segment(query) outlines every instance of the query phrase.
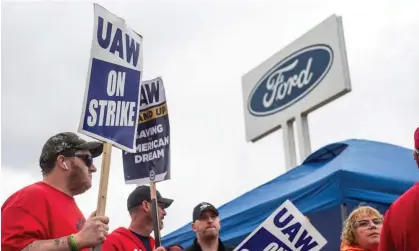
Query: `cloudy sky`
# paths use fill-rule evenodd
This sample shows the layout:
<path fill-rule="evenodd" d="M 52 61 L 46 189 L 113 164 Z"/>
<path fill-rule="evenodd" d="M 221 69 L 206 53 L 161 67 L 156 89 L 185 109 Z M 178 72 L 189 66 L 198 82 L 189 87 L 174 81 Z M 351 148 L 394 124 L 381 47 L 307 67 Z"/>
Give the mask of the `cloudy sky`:
<path fill-rule="evenodd" d="M 192 1 L 180 0 L 172 1 L 151 0 L 147 1 L 96 1 L 116 15 L 123 17 L 133 29 L 144 36 L 144 79 L 162 76 L 165 84 L 171 122 L 172 180 L 157 185 L 163 196 L 175 198 L 175 203 L 168 211 L 163 234 L 167 234 L 190 221 L 193 207 L 200 201 L 208 201 L 218 206 L 285 172 L 281 131 L 276 132 L 254 144 L 245 142 L 241 87 L 241 76 L 332 14 L 342 15 L 353 91 L 340 99 L 312 113 L 308 118 L 313 151 L 331 142 L 354 138 L 368 139 L 392 143 L 411 148 L 413 131 L 419 124 L 419 50 L 417 46 L 419 39 L 419 1 L 294 1 Z M 1 202 L 18 189 L 41 179 L 38 157 L 43 144 L 48 137 L 62 131 L 76 131 L 79 123 L 93 30 L 93 4 L 89 1 L 42 1 L 20 2 L 2 1 L 1 101 L 2 126 L 1 153 Z M 136 186 L 124 184 L 120 149 L 113 148 L 109 194 L 106 212 L 111 219 L 110 227 L 127 226 L 130 220 L 125 208 L 127 195 Z M 77 198 L 79 206 L 86 215 L 96 208 L 99 172 L 95 175 L 93 188 Z M 100 167 L 100 158 L 95 164 Z"/>

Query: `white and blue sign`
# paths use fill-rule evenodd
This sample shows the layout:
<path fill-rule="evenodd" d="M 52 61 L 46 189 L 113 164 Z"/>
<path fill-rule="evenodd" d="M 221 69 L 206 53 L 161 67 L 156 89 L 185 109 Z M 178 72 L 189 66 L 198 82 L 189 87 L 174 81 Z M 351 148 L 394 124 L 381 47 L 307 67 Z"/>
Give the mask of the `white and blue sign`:
<path fill-rule="evenodd" d="M 250 94 L 248 101 L 248 106 L 249 112 L 255 116 L 267 116 L 285 109 L 303 98 L 319 84 L 330 70 L 333 60 L 333 51 L 330 46 L 323 44 L 318 44 L 306 47 L 290 55 L 281 61 L 268 71 L 258 82 Z"/>
<path fill-rule="evenodd" d="M 243 108 L 245 124 L 246 141 L 256 142 L 279 129 L 283 129 L 284 137 L 284 148 L 287 153 L 286 158 L 287 169 L 294 167 L 295 151 L 290 145 L 295 145 L 288 139 L 294 139 L 294 132 L 288 129 L 295 124 L 300 148 L 300 156 L 303 160 L 310 151 L 310 147 L 307 117 L 313 111 L 350 92 L 351 84 L 343 28 L 342 17 L 333 14 L 288 45 L 278 51 L 262 62 L 252 69 L 242 76 L 242 86 Z"/>
<path fill-rule="evenodd" d="M 142 82 L 140 94 L 140 111 L 138 128 L 138 132 L 136 136 L 136 153 L 123 152 L 122 156 L 123 160 L 124 177 L 126 184 L 138 184 L 136 185 L 148 184 L 151 182 L 157 182 L 170 179 L 170 125 L 165 91 L 162 79 L 159 77 L 154 79 Z"/>
<path fill-rule="evenodd" d="M 327 242 L 321 234 L 316 230 L 305 216 L 288 200 L 287 200 L 243 241 L 240 245 L 236 247 L 235 251 L 313 251 L 317 251 L 326 245 Z"/>
<path fill-rule="evenodd" d="M 135 152 L 135 141 L 137 132 L 139 111 L 140 85 L 141 81 L 143 64 L 142 59 L 142 37 L 126 25 L 125 21 L 109 12 L 98 4 L 94 4 L 94 28 L 90 62 L 79 132 L 105 142 L 107 142 L 127 152 Z"/>

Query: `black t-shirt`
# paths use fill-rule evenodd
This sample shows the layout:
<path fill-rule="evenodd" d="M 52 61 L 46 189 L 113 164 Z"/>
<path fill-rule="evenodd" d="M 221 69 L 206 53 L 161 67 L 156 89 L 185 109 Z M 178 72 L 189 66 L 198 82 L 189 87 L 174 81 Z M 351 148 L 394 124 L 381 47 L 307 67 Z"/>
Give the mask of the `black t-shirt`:
<path fill-rule="evenodd" d="M 153 251 L 153 250 L 150 243 L 149 238 L 148 236 L 143 236 L 136 233 L 132 231 L 131 232 L 140 239 L 146 249 L 146 251 Z"/>
<path fill-rule="evenodd" d="M 222 242 L 220 238 L 219 240 L 218 251 L 233 251 L 235 248 L 235 246 L 227 245 Z M 192 245 L 184 249 L 184 251 L 203 251 L 198 243 L 196 237 Z"/>

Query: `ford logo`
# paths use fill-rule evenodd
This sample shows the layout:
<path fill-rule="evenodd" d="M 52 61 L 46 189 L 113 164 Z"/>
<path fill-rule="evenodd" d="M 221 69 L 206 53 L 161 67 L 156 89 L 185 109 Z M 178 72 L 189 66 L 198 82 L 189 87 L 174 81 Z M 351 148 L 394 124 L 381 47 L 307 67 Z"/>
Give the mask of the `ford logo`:
<path fill-rule="evenodd" d="M 323 79 L 329 71 L 333 62 L 333 51 L 330 46 L 323 44 L 316 44 L 304 48 L 290 55 L 281 61 L 268 71 L 257 83 L 249 95 L 248 104 L 248 109 L 250 113 L 256 116 L 265 116 L 273 114 L 285 109 L 300 100 L 313 90 Z"/>

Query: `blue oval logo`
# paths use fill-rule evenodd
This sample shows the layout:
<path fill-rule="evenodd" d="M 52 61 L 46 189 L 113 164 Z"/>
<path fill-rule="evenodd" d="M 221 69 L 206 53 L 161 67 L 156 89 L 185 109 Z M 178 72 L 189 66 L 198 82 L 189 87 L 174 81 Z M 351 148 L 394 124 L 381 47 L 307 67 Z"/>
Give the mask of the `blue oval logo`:
<path fill-rule="evenodd" d="M 273 114 L 285 109 L 300 100 L 314 89 L 323 79 L 329 71 L 333 62 L 333 51 L 330 46 L 323 44 L 316 44 L 304 48 L 292 54 L 278 63 L 265 74 L 258 82 L 249 95 L 248 104 L 248 109 L 250 113 L 256 116 L 265 116 Z"/>

